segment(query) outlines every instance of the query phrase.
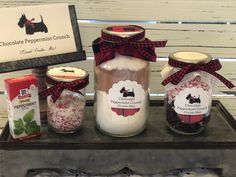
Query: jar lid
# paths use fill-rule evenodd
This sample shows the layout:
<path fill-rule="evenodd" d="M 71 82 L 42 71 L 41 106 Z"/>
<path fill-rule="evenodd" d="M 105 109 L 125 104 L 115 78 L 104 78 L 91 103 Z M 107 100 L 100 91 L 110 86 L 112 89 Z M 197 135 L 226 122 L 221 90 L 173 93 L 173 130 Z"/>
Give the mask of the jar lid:
<path fill-rule="evenodd" d="M 179 51 L 177 52 L 172 53 L 169 55 L 169 59 L 170 57 L 171 59 L 187 63 L 191 63 L 195 64 L 200 63 L 206 63 L 212 60 L 212 56 L 211 56 L 208 54 L 200 52 L 192 51 Z"/>
<path fill-rule="evenodd" d="M 141 26 L 129 25 L 125 25 L 123 26 L 111 26 L 103 28 L 102 31 L 103 32 L 107 34 L 108 34 L 121 37 L 128 37 L 141 33 L 145 31 L 144 28 L 140 27 Z"/>
<path fill-rule="evenodd" d="M 53 68 L 48 70 L 46 74 L 47 76 L 54 80 L 62 82 L 69 82 L 80 79 L 83 79 L 88 76 L 88 73 L 82 69 L 81 69 L 74 67 L 56 67 L 58 68 Z"/>

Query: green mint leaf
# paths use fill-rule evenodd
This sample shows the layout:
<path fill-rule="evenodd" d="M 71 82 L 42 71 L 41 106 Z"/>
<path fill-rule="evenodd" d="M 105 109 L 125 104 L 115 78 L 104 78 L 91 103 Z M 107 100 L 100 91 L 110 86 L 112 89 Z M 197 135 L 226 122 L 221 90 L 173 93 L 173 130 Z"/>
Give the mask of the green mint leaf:
<path fill-rule="evenodd" d="M 23 117 L 24 122 L 28 123 L 29 122 L 33 120 L 34 114 L 34 109 L 31 109 L 33 110 L 28 111 Z"/>
<path fill-rule="evenodd" d="M 24 125 L 22 119 L 17 119 L 19 120 L 14 120 L 14 124 L 15 128 L 20 128 L 24 127 Z"/>
<path fill-rule="evenodd" d="M 25 126 L 26 128 L 30 126 L 33 127 L 31 126 L 37 125 L 37 122 L 35 120 L 30 122 L 25 123 Z"/>
<path fill-rule="evenodd" d="M 14 133 L 15 135 L 19 135 L 23 133 L 24 131 L 24 129 L 20 128 L 16 128 L 18 129 L 14 129 Z"/>
<path fill-rule="evenodd" d="M 35 121 L 31 121 L 33 122 L 27 123 L 26 128 L 26 133 L 29 135 L 36 134 L 34 133 L 39 133 L 40 131 L 40 126 L 36 124 L 38 123 Z"/>
<path fill-rule="evenodd" d="M 37 123 L 34 119 L 34 121 L 32 121 L 31 120 L 30 125 L 37 125 Z"/>
<path fill-rule="evenodd" d="M 33 127 L 29 126 L 28 128 L 27 126 L 26 134 L 28 135 L 32 135 L 40 132 L 40 127 L 39 126 L 35 127 Z"/>

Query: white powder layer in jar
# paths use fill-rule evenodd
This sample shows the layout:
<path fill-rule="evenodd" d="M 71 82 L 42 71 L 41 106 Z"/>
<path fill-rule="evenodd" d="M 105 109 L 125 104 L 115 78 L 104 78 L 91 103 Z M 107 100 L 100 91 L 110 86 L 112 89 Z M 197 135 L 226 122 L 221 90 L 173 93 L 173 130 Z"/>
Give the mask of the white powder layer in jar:
<path fill-rule="evenodd" d="M 100 91 L 96 91 L 97 97 L 97 114 L 96 119 L 97 123 L 99 126 L 99 128 L 110 134 L 120 136 L 125 135 L 123 136 L 128 135 L 130 136 L 136 134 L 140 132 L 145 128 L 148 116 L 148 110 L 147 112 L 148 106 L 148 99 L 149 95 L 148 90 L 145 94 L 145 98 L 141 107 L 140 108 L 139 112 L 138 112 L 131 116 L 125 117 L 117 115 L 116 113 L 112 111 L 110 105 L 109 105 L 107 100 L 108 100 L 106 92 Z"/>

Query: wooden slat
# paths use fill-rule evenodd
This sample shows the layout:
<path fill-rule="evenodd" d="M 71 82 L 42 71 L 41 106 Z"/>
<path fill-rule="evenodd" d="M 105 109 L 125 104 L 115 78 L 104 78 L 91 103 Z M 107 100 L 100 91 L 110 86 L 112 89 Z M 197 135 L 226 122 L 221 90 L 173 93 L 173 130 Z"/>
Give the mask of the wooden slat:
<path fill-rule="evenodd" d="M 154 40 L 168 39 L 168 42 L 166 48 L 157 49 L 157 51 L 161 57 L 167 57 L 170 52 L 181 50 L 196 50 L 208 53 L 214 57 L 229 58 L 236 58 L 236 31 L 234 25 L 196 25 L 184 24 L 180 25 L 172 24 L 136 24 L 143 26 L 146 30 L 146 36 L 151 39 Z M 93 55 L 91 45 L 93 40 L 100 36 L 100 31 L 104 26 L 115 25 L 114 23 L 108 23 L 104 24 L 96 23 L 79 23 L 80 31 L 83 45 L 88 57 Z"/>
<path fill-rule="evenodd" d="M 236 15 L 235 11 L 236 9 L 236 1 L 232 0 L 187 0 L 149 0 L 145 1 L 141 0 L 128 0 L 124 1 L 118 0 L 94 0 L 90 1 L 86 0 L 79 0 L 79 19 L 95 19 L 118 20 L 147 20 L 170 21 L 194 21 L 192 22 L 201 21 L 213 22 L 222 21 L 235 21 Z"/>
<path fill-rule="evenodd" d="M 235 21 L 236 17 L 236 1 L 232 0 L 187 0 L 149 0 L 145 1 L 141 0 L 71 0 L 67 1 L 63 0 L 39 0 L 35 1 L 31 0 L 0 0 L 0 7 L 4 7 L 24 5 L 42 4 L 51 3 L 56 3 L 67 2 L 76 6 L 78 18 L 81 19 L 88 19 L 111 20 L 151 20 L 168 21 L 172 21 L 207 22 L 218 22 Z"/>
<path fill-rule="evenodd" d="M 236 51 L 235 47 L 231 48 L 213 47 L 214 48 L 208 47 L 200 47 L 184 46 L 180 47 L 172 46 L 168 46 L 168 44 L 166 48 L 162 48 L 156 49 L 156 52 L 159 57 L 167 57 L 169 54 L 170 53 L 182 50 L 191 50 L 203 52 L 211 54 L 214 58 L 236 58 Z M 90 46 L 88 47 L 84 47 L 85 51 L 86 49 L 86 54 L 88 57 L 93 56 L 93 53 L 91 48 Z"/>

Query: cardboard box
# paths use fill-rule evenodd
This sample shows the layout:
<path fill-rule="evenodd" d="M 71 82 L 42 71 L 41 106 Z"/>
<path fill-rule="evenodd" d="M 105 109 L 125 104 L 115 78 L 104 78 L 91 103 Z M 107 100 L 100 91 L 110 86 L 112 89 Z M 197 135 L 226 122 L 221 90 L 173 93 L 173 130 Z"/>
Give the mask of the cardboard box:
<path fill-rule="evenodd" d="M 21 140 L 26 139 L 40 135 L 40 126 L 41 128 L 40 115 L 39 105 L 38 92 L 37 80 L 33 75 L 29 75 L 18 78 L 5 79 L 5 86 L 7 95 L 8 113 L 9 124 L 10 132 L 13 138 Z"/>

